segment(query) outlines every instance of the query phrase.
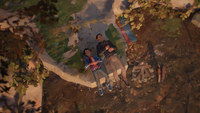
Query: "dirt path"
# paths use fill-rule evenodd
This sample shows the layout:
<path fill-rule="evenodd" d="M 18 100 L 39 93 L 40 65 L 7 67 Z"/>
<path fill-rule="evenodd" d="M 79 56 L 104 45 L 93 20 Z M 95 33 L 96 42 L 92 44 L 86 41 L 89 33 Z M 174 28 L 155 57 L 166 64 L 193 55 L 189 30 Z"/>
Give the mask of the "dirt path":
<path fill-rule="evenodd" d="M 200 48 L 199 44 L 200 42 L 200 30 L 192 24 L 190 23 L 189 19 L 184 22 L 176 18 L 172 20 L 160 21 L 152 19 L 145 22 L 142 27 L 139 31 L 133 30 L 134 34 L 135 34 L 138 41 L 131 44 L 127 52 L 127 56 L 130 60 L 129 61 L 129 67 L 127 71 L 127 76 L 129 80 L 131 87 L 127 89 L 122 82 L 123 92 L 120 93 L 114 86 L 113 92 L 109 93 L 105 88 L 103 97 L 99 96 L 96 88 L 92 89 L 72 83 L 67 82 L 63 80 L 56 75 L 52 74 L 50 77 L 45 80 L 44 85 L 44 107 L 46 112 L 51 112 L 49 111 L 53 109 L 61 113 L 105 113 L 103 112 L 111 113 L 115 113 L 119 112 L 124 113 L 200 113 L 200 75 L 199 77 L 200 69 L 200 58 L 198 55 Z M 131 81 L 131 71 L 133 67 L 133 64 L 138 64 L 134 61 L 151 63 L 151 61 L 146 54 L 147 49 L 146 41 L 151 40 L 153 47 L 154 45 L 154 50 L 157 50 L 156 55 L 156 59 L 158 64 L 163 63 L 166 67 L 166 78 L 163 82 L 159 83 L 156 82 L 156 77 L 153 78 L 145 83 L 140 84 L 136 81 Z M 162 56 L 157 54 L 162 53 Z"/>

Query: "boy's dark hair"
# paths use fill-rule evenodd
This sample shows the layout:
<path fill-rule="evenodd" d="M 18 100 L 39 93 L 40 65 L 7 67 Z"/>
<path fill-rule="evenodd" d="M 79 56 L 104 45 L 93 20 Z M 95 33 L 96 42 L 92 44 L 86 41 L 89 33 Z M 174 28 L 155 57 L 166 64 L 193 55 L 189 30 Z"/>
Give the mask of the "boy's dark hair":
<path fill-rule="evenodd" d="M 85 51 L 88 50 L 91 52 L 92 51 L 88 48 L 85 48 L 83 52 L 84 55 L 86 56 L 88 56 L 84 54 L 86 54 Z"/>
<path fill-rule="evenodd" d="M 96 35 L 96 40 L 98 37 L 98 35 L 102 35 L 101 36 L 103 35 L 99 33 L 99 34 Z"/>

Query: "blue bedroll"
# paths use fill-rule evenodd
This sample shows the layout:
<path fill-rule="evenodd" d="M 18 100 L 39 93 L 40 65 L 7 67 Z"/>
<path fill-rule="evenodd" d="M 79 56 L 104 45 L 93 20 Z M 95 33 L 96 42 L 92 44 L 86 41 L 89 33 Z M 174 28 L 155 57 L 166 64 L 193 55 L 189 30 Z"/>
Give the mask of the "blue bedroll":
<path fill-rule="evenodd" d="M 123 26 L 123 28 L 126 34 L 129 38 L 130 42 L 136 41 L 137 40 L 132 31 L 129 25 L 129 24 L 124 25 L 126 26 Z M 125 19 L 123 17 L 121 23 L 120 21 L 121 25 L 125 24 L 126 21 L 128 20 Z"/>

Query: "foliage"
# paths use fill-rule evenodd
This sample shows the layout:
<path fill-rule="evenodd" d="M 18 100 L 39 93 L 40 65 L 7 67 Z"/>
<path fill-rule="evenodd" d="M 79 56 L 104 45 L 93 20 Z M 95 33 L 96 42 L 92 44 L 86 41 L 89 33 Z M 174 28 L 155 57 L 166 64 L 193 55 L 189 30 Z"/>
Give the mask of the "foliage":
<path fill-rule="evenodd" d="M 38 54 L 31 49 L 26 42 L 26 38 L 27 40 L 31 37 L 28 37 L 27 35 L 23 38 L 19 37 L 21 36 L 15 35 L 8 30 L 4 31 L 1 31 L 1 49 L 2 47 L 1 54 L 1 61 L 2 59 L 3 58 L 8 60 L 6 61 L 2 61 L 3 64 L 1 68 L 5 69 L 4 70 L 4 72 L 9 70 L 9 71 L 13 73 L 12 77 L 10 78 L 9 77 L 6 73 L 3 74 L 8 76 L 2 76 L 4 77 L 4 81 L 8 81 L 10 79 L 13 79 L 13 83 L 12 81 L 10 84 L 11 87 L 15 87 L 15 90 L 20 94 L 25 94 L 26 90 L 27 87 L 28 89 L 28 85 L 32 85 L 37 86 L 37 84 L 38 82 L 42 84 L 43 80 L 48 75 L 48 71 L 46 71 L 43 67 L 42 69 L 42 64 L 40 61 L 37 65 L 37 68 L 31 73 L 29 73 L 27 67 L 27 63 L 30 61 L 37 61 L 38 59 Z M 38 40 L 38 42 L 42 42 L 40 43 L 38 43 L 38 45 L 43 45 L 44 41 Z M 36 43 L 36 45 L 37 45 L 37 41 Z M 40 47 L 43 48 L 43 46 Z"/>
<path fill-rule="evenodd" d="M 113 24 L 110 24 L 108 30 L 105 31 L 106 36 L 110 39 L 109 40 L 119 49 L 115 52 L 117 52 L 117 54 L 119 54 L 122 59 L 123 53 L 124 55 L 123 49 L 125 48 L 125 44 L 123 44 L 121 38 L 119 37 L 119 33 L 115 27 L 114 28 Z"/>
<path fill-rule="evenodd" d="M 73 48 L 76 49 L 78 49 L 77 53 L 72 57 L 68 59 L 65 63 L 68 67 L 70 69 L 76 69 L 81 73 L 85 73 L 86 71 L 84 67 L 84 62 L 82 60 L 83 55 L 79 48 L 77 47 Z"/>
<path fill-rule="evenodd" d="M 36 34 L 31 27 L 27 26 L 23 26 L 13 27 L 12 26 L 8 29 L 3 30 L 5 31 L 0 31 L 0 45 L 1 51 L 0 49 L 1 64 L 0 68 L 4 71 L 1 72 L 2 78 L 0 79 L 0 83 L 1 83 L 5 84 L 3 88 L 2 86 L 0 92 L 8 92 L 11 86 L 12 88 L 13 86 L 18 93 L 19 94 L 19 98 L 21 98 L 22 94 L 25 94 L 27 89 L 30 85 L 32 85 L 36 87 L 38 83 L 42 84 L 44 79 L 48 76 L 49 72 L 48 70 L 44 69 L 42 63 L 38 58 L 38 53 L 34 51 L 35 47 L 39 48 L 41 55 L 44 51 L 44 46 L 45 48 L 46 44 L 44 40 L 44 35 L 40 33 Z M 54 17 L 54 14 L 57 14 L 58 11 L 53 3 L 57 2 L 57 0 L 50 0 L 52 1 L 46 0 L 44 1 L 42 0 L 35 5 L 31 6 L 28 8 L 25 7 L 23 11 L 23 9 L 18 10 L 20 19 L 24 17 L 22 16 L 26 16 L 32 18 L 35 16 L 40 17 L 35 19 L 41 24 L 52 25 L 59 19 Z M 32 36 L 30 37 L 29 35 L 25 34 L 17 35 L 21 32 L 25 31 L 25 29 L 29 29 Z M 36 64 L 36 68 L 32 69 L 30 69 L 29 62 L 33 62 Z M 34 44 L 33 48 L 31 47 L 30 49 L 28 42 L 32 43 Z M 6 83 L 10 83 L 10 87 L 7 87 Z M 17 104 L 20 104 L 20 101 L 18 99 Z M 0 2 L 4 2 L 6 1 L 2 1 Z M 8 72 L 10 73 L 8 76 Z M 10 107 L 7 105 L 6 103 L 7 107 Z"/>
<path fill-rule="evenodd" d="M 192 5 L 197 6 L 199 7 L 200 5 L 200 0 L 194 0 L 194 4 Z"/>
<path fill-rule="evenodd" d="M 173 9 L 171 8 L 172 4 L 171 5 L 170 0 L 135 0 L 134 3 L 137 2 L 140 4 L 140 7 L 135 9 L 134 6 L 134 4 L 131 4 L 127 10 L 123 13 L 122 14 L 117 16 L 118 19 L 118 17 L 127 19 L 127 22 L 124 24 L 130 24 L 132 30 L 135 29 L 139 30 L 141 28 L 142 24 L 143 23 L 145 19 L 144 16 L 149 13 L 154 17 L 158 18 L 159 19 L 164 19 L 169 18 L 171 19 L 176 16 L 180 16 L 181 19 L 184 20 L 190 16 L 190 14 L 194 12 L 194 10 L 195 6 L 191 6 L 191 7 L 185 10 L 180 11 L 182 10 Z M 134 1 L 130 0 L 128 1 L 131 3 Z"/>

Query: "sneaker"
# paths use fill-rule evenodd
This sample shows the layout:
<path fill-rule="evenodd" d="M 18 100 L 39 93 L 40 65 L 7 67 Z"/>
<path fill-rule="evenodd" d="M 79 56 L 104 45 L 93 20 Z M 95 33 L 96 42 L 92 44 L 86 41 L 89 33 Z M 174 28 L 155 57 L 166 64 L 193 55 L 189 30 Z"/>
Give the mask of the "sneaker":
<path fill-rule="evenodd" d="M 100 88 L 98 89 L 99 91 L 100 96 L 103 96 L 103 90 Z"/>
<path fill-rule="evenodd" d="M 126 81 L 124 82 L 127 87 L 130 87 L 130 83 L 129 85 L 128 81 Z"/>
<path fill-rule="evenodd" d="M 122 92 L 122 87 L 119 85 L 117 86 L 119 91 Z"/>
<path fill-rule="evenodd" d="M 106 85 L 109 91 L 111 92 L 112 90 L 111 86 L 109 85 L 111 84 L 108 84 Z"/>

